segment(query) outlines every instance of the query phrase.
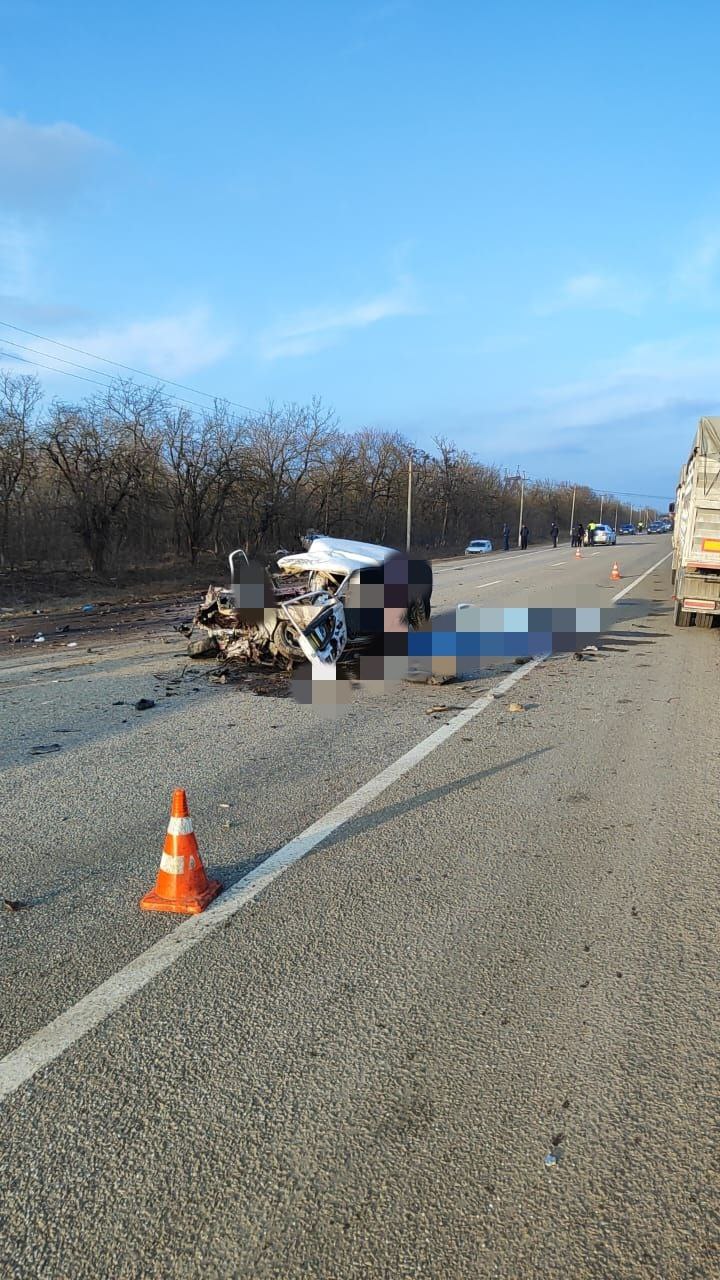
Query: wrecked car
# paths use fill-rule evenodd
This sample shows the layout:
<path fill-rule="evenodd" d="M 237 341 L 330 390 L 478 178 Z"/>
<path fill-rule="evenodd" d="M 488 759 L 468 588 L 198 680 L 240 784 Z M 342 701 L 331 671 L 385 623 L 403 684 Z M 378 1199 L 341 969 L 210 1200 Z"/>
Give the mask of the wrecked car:
<path fill-rule="evenodd" d="M 214 654 L 248 663 L 288 668 L 305 660 L 326 666 L 335 665 L 344 655 L 382 643 L 386 631 L 416 629 L 428 623 L 431 608 L 432 572 L 426 561 L 410 560 L 393 548 L 311 533 L 303 541 L 303 550 L 296 553 L 278 552 L 271 567 L 250 560 L 241 548 L 229 555 L 230 585 L 225 587 L 210 586 L 192 622 L 204 635 L 188 644 L 189 656 L 199 657 Z"/>

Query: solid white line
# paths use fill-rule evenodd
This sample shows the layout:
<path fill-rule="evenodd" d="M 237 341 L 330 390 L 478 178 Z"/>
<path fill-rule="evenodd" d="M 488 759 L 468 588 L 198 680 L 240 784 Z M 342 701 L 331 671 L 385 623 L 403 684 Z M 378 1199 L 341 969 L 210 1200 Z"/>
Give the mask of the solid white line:
<path fill-rule="evenodd" d="M 447 572 L 457 572 L 471 564 L 481 562 L 485 556 L 481 553 L 477 555 L 464 558 L 457 564 L 433 570 L 433 577 Z M 537 554 L 545 554 L 554 552 L 557 548 L 549 547 L 534 548 L 521 553 L 519 548 L 513 547 L 510 551 L 518 551 L 522 556 L 523 560 L 528 559 Z M 488 554 L 500 558 L 506 556 L 511 557 L 511 552 L 506 553 L 498 550 Z M 508 563 L 512 562 L 511 558 Z"/>
<path fill-rule="evenodd" d="M 548 655 L 543 655 L 524 665 L 423 740 L 241 879 L 202 914 L 189 918 L 0 1060 L 0 1104 L 38 1072 L 49 1065 L 85 1035 L 103 1022 L 180 958 L 211 935 L 292 866 L 346 823 L 355 818 L 363 809 L 488 707 L 494 704 L 494 695 L 505 693 L 544 661 Z"/>
<path fill-rule="evenodd" d="M 504 580 L 492 580 L 487 582 L 477 585 L 476 589 L 482 589 L 489 586 L 493 585 L 497 585 Z"/>
<path fill-rule="evenodd" d="M 612 603 L 615 603 L 626 595 L 636 586 L 640 583 L 668 559 L 673 555 L 672 550 L 652 566 L 640 576 L 619 592 L 612 598 Z"/>
<path fill-rule="evenodd" d="M 567 563 L 567 562 L 568 561 L 565 560 L 561 561 L 551 562 L 551 567 L 555 567 L 559 565 L 563 565 Z"/>

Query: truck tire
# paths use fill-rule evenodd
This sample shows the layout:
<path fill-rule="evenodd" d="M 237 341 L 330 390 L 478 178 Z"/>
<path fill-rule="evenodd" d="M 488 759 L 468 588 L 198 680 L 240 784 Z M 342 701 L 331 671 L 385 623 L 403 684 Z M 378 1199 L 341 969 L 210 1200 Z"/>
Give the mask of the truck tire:
<path fill-rule="evenodd" d="M 676 600 L 674 608 L 674 622 L 676 626 L 683 627 L 690 627 L 693 615 L 689 612 L 683 609 L 681 600 Z"/>

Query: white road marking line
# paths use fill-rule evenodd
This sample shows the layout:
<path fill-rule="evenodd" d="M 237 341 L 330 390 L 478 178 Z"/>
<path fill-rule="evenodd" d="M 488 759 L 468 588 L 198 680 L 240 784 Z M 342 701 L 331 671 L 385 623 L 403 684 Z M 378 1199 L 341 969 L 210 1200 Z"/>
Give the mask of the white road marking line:
<path fill-rule="evenodd" d="M 483 583 L 477 585 L 476 589 L 482 589 L 492 585 L 496 585 L 500 584 L 503 580 L 492 580 L 487 582 Z"/>
<path fill-rule="evenodd" d="M 551 567 L 555 567 L 559 565 L 563 565 L 567 563 L 567 562 L 568 561 L 565 560 L 561 561 L 551 562 Z"/>
<path fill-rule="evenodd" d="M 210 936 L 286 871 L 337 830 L 358 815 L 363 809 L 488 707 L 494 705 L 494 694 L 504 694 L 545 660 L 547 653 L 522 666 L 399 758 L 295 838 L 291 840 L 233 886 L 202 914 L 189 918 L 8 1054 L 0 1062 L 0 1103 L 7 1099 L 38 1072 L 48 1066 L 74 1044 L 118 1010 L 182 956 Z"/>
<path fill-rule="evenodd" d="M 442 574 L 450 572 L 457 572 L 472 563 L 476 563 L 483 558 L 483 553 L 476 556 L 471 556 L 464 559 L 458 564 L 433 570 L 433 577 Z M 553 553 L 557 548 L 547 547 L 542 547 L 533 549 L 521 553 L 524 559 L 529 558 L 535 555 Z M 489 554 L 498 557 L 512 554 L 497 551 Z M 513 546 L 512 551 L 519 551 L 519 548 Z"/>
<path fill-rule="evenodd" d="M 616 594 L 612 599 L 613 604 L 621 599 L 659 567 L 668 559 L 673 555 L 672 550 L 652 566 L 640 576 Z"/>

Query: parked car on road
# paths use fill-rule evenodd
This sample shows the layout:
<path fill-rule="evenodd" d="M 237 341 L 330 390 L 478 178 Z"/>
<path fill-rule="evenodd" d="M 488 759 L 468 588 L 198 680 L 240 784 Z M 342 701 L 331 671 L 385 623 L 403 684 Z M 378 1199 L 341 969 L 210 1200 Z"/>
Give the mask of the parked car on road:
<path fill-rule="evenodd" d="M 667 531 L 664 520 L 656 520 L 649 523 L 646 530 L 648 534 L 659 534 Z"/>
<path fill-rule="evenodd" d="M 621 535 L 636 535 L 637 531 L 633 523 L 627 523 L 619 526 L 618 533 Z"/>
<path fill-rule="evenodd" d="M 584 539 L 585 545 L 615 545 L 617 540 L 615 532 L 613 528 L 606 524 L 595 524 L 593 527 L 586 530 Z"/>
<path fill-rule="evenodd" d="M 476 539 L 471 541 L 465 549 L 464 555 L 482 554 L 490 552 L 494 549 L 492 543 L 489 539 Z"/>

